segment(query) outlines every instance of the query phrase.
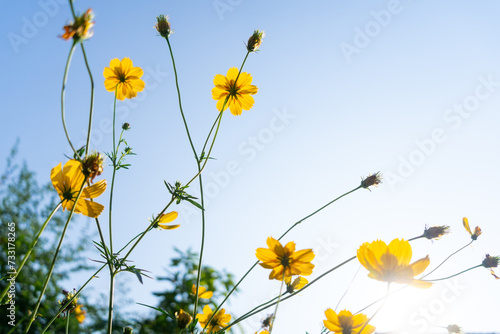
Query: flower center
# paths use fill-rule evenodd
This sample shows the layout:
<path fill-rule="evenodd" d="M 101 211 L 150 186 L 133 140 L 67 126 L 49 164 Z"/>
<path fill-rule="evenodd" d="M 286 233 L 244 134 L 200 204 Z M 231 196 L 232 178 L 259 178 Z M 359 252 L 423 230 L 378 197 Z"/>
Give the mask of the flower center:
<path fill-rule="evenodd" d="M 235 96 L 238 94 L 239 89 L 234 82 L 231 82 L 229 88 L 229 95 L 234 97 Z"/>

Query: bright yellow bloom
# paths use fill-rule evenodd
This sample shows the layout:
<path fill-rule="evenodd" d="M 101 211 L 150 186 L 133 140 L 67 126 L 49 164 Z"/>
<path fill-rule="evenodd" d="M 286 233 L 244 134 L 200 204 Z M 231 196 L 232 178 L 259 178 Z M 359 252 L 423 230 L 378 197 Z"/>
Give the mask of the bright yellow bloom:
<path fill-rule="evenodd" d="M 472 233 L 472 232 L 469 225 L 468 218 L 464 217 L 463 220 L 463 225 L 467 232 L 471 235 L 471 239 L 473 240 L 477 240 L 478 236 L 481 235 L 482 232 L 478 225 L 475 228 L 474 233 Z"/>
<path fill-rule="evenodd" d="M 81 187 L 86 178 L 82 171 L 82 164 L 76 160 L 69 160 L 64 166 L 64 168 L 61 167 L 61 163 L 52 169 L 51 174 L 51 180 L 54 187 L 58 193 L 62 201 L 63 209 L 71 210 L 74 204 L 74 202 Z M 98 203 L 88 200 L 100 196 L 106 188 L 106 180 L 102 180 L 90 186 L 84 188 L 78 201 L 76 204 L 75 213 L 79 213 L 92 218 L 98 217 L 105 207 Z"/>
<path fill-rule="evenodd" d="M 60 37 L 66 40 L 68 40 L 72 38 L 76 41 L 82 41 L 89 38 L 93 36 L 93 31 L 91 31 L 94 24 L 93 20 L 94 16 L 92 9 L 88 9 L 85 13 L 80 16 L 76 18 L 75 22 L 65 26 L 63 28 L 66 32 Z"/>
<path fill-rule="evenodd" d="M 74 312 L 76 320 L 80 323 L 83 323 L 84 320 L 87 312 L 83 310 L 82 311 L 82 306 L 84 306 L 80 304 L 74 309 L 73 313 Z"/>
<path fill-rule="evenodd" d="M 360 246 L 357 252 L 357 257 L 360 263 L 370 272 L 368 276 L 379 281 L 394 282 L 404 284 L 409 284 L 416 287 L 423 288 L 431 287 L 431 283 L 413 278 L 422 273 L 430 263 L 429 257 L 427 256 L 411 264 L 412 250 L 408 241 L 398 239 L 394 239 L 388 246 L 384 241 L 377 240 L 371 243 L 367 242 Z"/>
<path fill-rule="evenodd" d="M 266 330 L 261 331 L 260 333 L 256 332 L 255 334 L 268 334 L 270 333 Z"/>
<path fill-rule="evenodd" d="M 226 110 L 228 106 L 232 114 L 236 116 L 241 115 L 242 110 L 250 110 L 255 102 L 251 95 L 255 95 L 258 89 L 256 85 L 251 85 L 252 77 L 249 73 L 243 72 L 238 75 L 238 69 L 233 67 L 229 69 L 226 76 L 219 74 L 214 77 L 214 83 L 215 87 L 212 90 L 212 96 L 214 100 L 218 100 L 216 107 L 220 111 Z"/>
<path fill-rule="evenodd" d="M 292 282 L 290 277 L 285 278 L 285 283 L 287 287 L 286 289 L 288 293 L 293 293 L 294 291 L 302 289 L 308 282 L 308 280 L 303 277 L 299 276 Z"/>
<path fill-rule="evenodd" d="M 331 309 L 327 309 L 325 313 L 327 320 L 323 321 L 326 328 L 335 333 L 342 334 L 356 334 L 365 326 L 360 334 L 370 334 L 375 331 L 375 327 L 371 325 L 364 325 L 368 322 L 368 318 L 365 314 L 360 314 L 352 315 L 351 311 L 343 310 L 337 313 Z"/>
<path fill-rule="evenodd" d="M 178 217 L 178 213 L 174 211 L 171 212 L 166 214 L 162 214 L 160 218 L 154 227 L 166 230 L 170 230 L 178 228 L 181 224 L 171 225 L 166 225 L 169 223 L 173 221 Z"/>
<path fill-rule="evenodd" d="M 123 58 L 121 61 L 116 58 L 110 61 L 110 66 L 105 68 L 103 74 L 105 78 L 104 84 L 107 91 L 114 92 L 116 91 L 116 98 L 120 100 L 127 98 L 131 99 L 137 96 L 137 92 L 143 91 L 145 87 L 144 81 L 140 79 L 143 74 L 143 70 L 139 67 L 133 67 L 132 61 L 128 58 Z"/>
<path fill-rule="evenodd" d="M 199 286 L 198 293 L 199 298 L 208 299 L 212 297 L 213 293 L 212 291 L 207 291 L 207 289 L 205 287 L 201 286 Z M 192 286 L 192 294 L 195 295 L 196 295 L 196 286 L 194 283 Z"/>
<path fill-rule="evenodd" d="M 258 248 L 256 251 L 256 255 L 259 260 L 262 261 L 261 266 L 267 269 L 272 269 L 268 279 L 283 280 L 283 274 L 285 278 L 290 277 L 293 275 L 310 275 L 314 267 L 310 262 L 314 259 L 315 255 L 311 249 L 295 251 L 295 242 L 289 242 L 283 247 L 280 242 L 271 237 L 267 238 L 267 244 L 269 248 Z"/>
<path fill-rule="evenodd" d="M 225 313 L 225 309 L 222 309 L 217 312 L 211 321 L 207 326 L 207 324 L 213 313 L 212 309 L 206 304 L 203 309 L 203 314 L 201 313 L 197 314 L 196 318 L 197 318 L 199 322 L 202 327 L 207 329 L 208 333 L 216 332 L 227 326 L 231 319 L 231 315 Z"/>

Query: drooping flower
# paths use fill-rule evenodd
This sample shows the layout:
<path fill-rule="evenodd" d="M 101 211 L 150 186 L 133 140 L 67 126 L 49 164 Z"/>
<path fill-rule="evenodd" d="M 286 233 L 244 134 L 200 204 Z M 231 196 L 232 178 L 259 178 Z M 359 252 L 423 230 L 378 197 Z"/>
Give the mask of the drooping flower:
<path fill-rule="evenodd" d="M 74 311 L 73 310 L 76 319 L 80 324 L 84 322 L 86 315 L 87 312 L 84 310 L 82 308 L 83 305 L 82 304 L 78 304 Z"/>
<path fill-rule="evenodd" d="M 426 227 L 423 234 L 425 238 L 426 238 L 430 240 L 436 240 L 440 239 L 443 235 L 449 233 L 449 226 L 448 226 L 442 225 L 444 226 L 433 226 L 428 228 Z"/>
<path fill-rule="evenodd" d="M 431 286 L 431 283 L 413 278 L 422 273 L 430 263 L 429 257 L 427 256 L 411 264 L 412 250 L 408 241 L 398 239 L 394 239 L 388 246 L 384 241 L 377 240 L 371 243 L 367 242 L 360 246 L 357 252 L 357 257 L 360 263 L 370 272 L 368 275 L 369 277 L 377 280 L 391 283 L 392 282 L 410 285 L 421 288 L 427 288 Z"/>
<path fill-rule="evenodd" d="M 258 248 L 256 251 L 256 255 L 259 260 L 262 261 L 261 266 L 267 269 L 272 269 L 268 279 L 283 280 L 283 274 L 285 278 L 290 277 L 293 275 L 310 275 L 314 267 L 310 262 L 314 259 L 315 255 L 311 249 L 306 249 L 298 251 L 295 251 L 295 242 L 289 242 L 283 247 L 280 242 L 270 236 L 267 240 L 268 248 Z"/>
<path fill-rule="evenodd" d="M 469 225 L 468 218 L 464 217 L 463 220 L 463 225 L 467 232 L 471 235 L 471 239 L 473 240 L 477 240 L 478 236 L 482 234 L 482 232 L 479 226 L 476 226 L 474 230 L 474 232 L 472 232 Z"/>
<path fill-rule="evenodd" d="M 361 180 L 361 187 L 365 189 L 369 189 L 370 186 L 376 186 L 381 183 L 382 183 L 382 176 L 380 172 L 378 172 L 373 174 L 372 174 L 365 178 Z"/>
<path fill-rule="evenodd" d="M 264 31 L 255 30 L 253 34 L 250 37 L 247 44 L 247 49 L 249 52 L 253 52 L 257 51 L 260 46 L 262 42 L 262 40 L 265 36 L 265 35 Z"/>
<path fill-rule="evenodd" d="M 143 74 L 143 70 L 139 67 L 133 67 L 133 63 L 129 58 L 125 57 L 121 61 L 117 58 L 110 60 L 110 66 L 104 68 L 103 74 L 105 78 L 104 84 L 107 91 L 114 92 L 116 91 L 116 98 L 120 100 L 127 98 L 131 99 L 137 96 L 137 92 L 143 91 L 145 87 L 145 83 L 141 78 Z"/>
<path fill-rule="evenodd" d="M 192 320 L 192 316 L 188 313 L 184 312 L 182 308 L 180 311 L 175 313 L 175 317 L 177 321 L 178 328 L 181 329 L 181 330 L 186 328 Z"/>
<path fill-rule="evenodd" d="M 295 291 L 302 289 L 308 282 L 308 280 L 303 277 L 299 276 L 292 282 L 291 279 L 291 277 L 286 277 L 285 279 L 286 289 L 288 293 L 292 293 Z"/>
<path fill-rule="evenodd" d="M 363 314 L 359 314 L 353 315 L 350 311 L 344 310 L 341 311 L 337 314 L 333 309 L 327 309 L 325 313 L 327 320 L 323 321 L 326 328 L 335 333 L 342 334 L 370 334 L 375 331 L 375 327 L 366 323 L 369 321 L 367 316 Z M 362 331 L 363 326 L 365 326 Z"/>
<path fill-rule="evenodd" d="M 245 72 L 239 73 L 237 68 L 234 67 L 229 69 L 226 76 L 218 74 L 214 77 L 214 83 L 215 87 L 212 90 L 212 98 L 218 101 L 216 106 L 219 111 L 224 111 L 229 107 L 232 114 L 236 116 L 241 115 L 242 110 L 250 110 L 255 102 L 251 95 L 255 95 L 258 89 L 256 85 L 251 85 L 252 77 L 249 73 Z"/>
<path fill-rule="evenodd" d="M 213 312 L 209 305 L 205 305 L 203 309 L 203 313 L 199 313 L 196 317 L 202 327 L 208 331 L 208 333 L 216 332 L 227 326 L 231 319 L 231 315 L 225 313 L 225 309 L 220 309 L 215 315 L 208 325 L 209 320 L 212 316 Z"/>
<path fill-rule="evenodd" d="M 64 166 L 64 168 L 61 167 L 61 163 L 51 170 L 51 180 L 54 187 L 58 193 L 62 201 L 63 210 L 71 210 L 74 204 L 74 202 L 81 187 L 86 178 L 82 170 L 82 164 L 76 160 L 69 160 Z M 89 200 L 97 197 L 105 191 L 106 187 L 106 180 L 102 180 L 90 186 L 84 188 L 79 199 L 76 204 L 74 213 L 79 213 L 92 218 L 98 217 L 105 207 L 98 203 Z"/>
<path fill-rule="evenodd" d="M 65 296 L 63 300 L 58 302 L 61 306 L 61 309 L 62 313 L 66 313 L 66 314 L 74 311 L 77 307 L 78 298 L 74 298 L 76 293 L 76 289 L 73 289 L 73 291 L 62 290 L 63 295 Z M 66 305 L 64 308 L 62 307 Z"/>
<path fill-rule="evenodd" d="M 83 173 L 87 176 L 90 182 L 94 182 L 93 181 L 97 175 L 98 176 L 101 175 L 103 171 L 104 157 L 103 155 L 97 152 L 93 152 L 87 158 L 86 157 L 82 163 L 82 169 Z"/>
<path fill-rule="evenodd" d="M 178 214 L 175 210 L 171 212 L 164 214 L 162 214 L 160 218 L 157 222 L 157 223 L 152 227 L 166 230 L 170 230 L 178 228 L 181 224 L 171 225 L 166 225 L 169 223 L 173 221 L 178 217 Z"/>
<path fill-rule="evenodd" d="M 75 22 L 71 22 L 70 24 L 63 27 L 65 33 L 60 37 L 66 40 L 73 38 L 74 41 L 82 41 L 87 39 L 93 36 L 93 31 L 91 30 L 94 25 L 93 19 L 94 15 L 92 9 L 88 9 L 85 13 L 80 16 L 76 17 Z"/>
<path fill-rule="evenodd" d="M 448 325 L 446 328 L 450 334 L 461 334 L 463 333 L 458 325 L 454 324 L 455 325 Z"/>
<path fill-rule="evenodd" d="M 500 262 L 500 256 L 491 256 L 488 254 L 486 254 L 485 258 L 482 263 L 482 266 L 486 268 L 489 268 L 492 275 L 493 276 L 497 279 L 500 279 L 491 268 L 497 268 Z"/>
<path fill-rule="evenodd" d="M 168 20 L 168 16 L 163 15 L 159 15 L 157 18 L 157 22 L 155 26 L 156 29 L 161 36 L 165 38 L 168 38 L 172 32 L 170 23 Z"/>
<path fill-rule="evenodd" d="M 205 287 L 201 286 L 199 286 L 198 291 L 198 296 L 199 298 L 208 299 L 212 297 L 213 293 L 212 291 L 207 291 L 207 289 Z M 192 294 L 195 295 L 196 295 L 196 286 L 194 283 L 192 286 Z"/>

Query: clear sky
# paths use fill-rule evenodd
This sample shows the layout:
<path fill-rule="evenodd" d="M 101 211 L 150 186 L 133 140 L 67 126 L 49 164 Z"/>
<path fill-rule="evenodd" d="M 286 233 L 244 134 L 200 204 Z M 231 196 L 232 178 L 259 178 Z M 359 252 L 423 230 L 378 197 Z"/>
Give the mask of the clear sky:
<path fill-rule="evenodd" d="M 104 89 L 102 71 L 111 59 L 129 57 L 145 71 L 146 90 L 135 99 L 118 103 L 118 123 L 129 122 L 133 127 L 125 136 L 137 155 L 128 159 L 133 168 L 118 172 L 115 201 L 115 242 L 120 246 L 147 226 L 149 217 L 162 209 L 169 196 L 162 181 L 189 180 L 196 169 L 178 111 L 173 73 L 166 43 L 153 28 L 157 14 L 168 14 L 174 30 L 171 40 L 176 58 L 186 114 L 198 149 L 218 113 L 210 92 L 215 74 L 225 74 L 230 67 L 240 66 L 246 51 L 244 44 L 255 28 L 267 32 L 259 53 L 251 54 L 244 68 L 259 88 L 254 107 L 237 118 L 225 112 L 219 137 L 205 175 L 207 203 L 207 244 L 204 262 L 220 269 L 224 268 L 240 277 L 255 260 L 255 248 L 264 247 L 267 236 L 277 237 L 292 224 L 335 197 L 357 186 L 362 176 L 381 170 L 385 182 L 373 191 L 360 190 L 302 224 L 284 239 L 296 241 L 298 249 L 313 248 L 317 254 L 313 278 L 353 255 L 361 243 L 377 239 L 410 238 L 421 234 L 426 225 L 450 225 L 452 233 L 438 241 L 414 241 L 414 260 L 430 254 L 431 268 L 470 240 L 461 223 L 464 216 L 484 230 L 479 240 L 446 263 L 433 277 L 443 277 L 480 263 L 486 254 L 500 255 L 499 193 L 500 93 L 500 4 L 492 1 L 313 1 L 210 0 L 206 1 L 165 1 L 75 2 L 79 14 L 91 7 L 96 13 L 95 35 L 85 44 L 96 85 L 95 112 L 92 149 L 110 151 L 113 95 Z M 0 60 L 3 65 L 0 157 L 2 162 L 18 137 L 20 141 L 20 154 L 42 183 L 48 181 L 50 170 L 70 153 L 60 121 L 60 92 L 64 66 L 71 44 L 58 38 L 70 17 L 69 7 L 64 0 L 44 0 L 27 2 L 12 1 L 2 4 L 6 14 L 0 24 Z M 456 323 L 468 331 L 499 331 L 500 286 L 485 268 L 480 268 L 424 291 L 408 288 L 392 296 L 372 322 L 381 331 L 402 331 L 408 333 L 446 332 L 438 327 Z M 275 333 L 319 333 L 326 308 L 334 308 L 360 265 L 353 262 L 280 306 Z M 160 277 L 164 272 L 174 248 L 200 247 L 200 215 L 187 206 L 179 206 L 181 228 L 174 231 L 153 231 L 132 256 L 137 265 Z M 81 51 L 76 51 L 70 71 L 66 98 L 68 129 L 76 146 L 85 139 L 90 89 Z M 239 314 L 277 294 L 279 283 L 267 280 L 268 271 L 257 267 L 225 309 L 231 314 Z M 340 307 L 356 311 L 385 294 L 385 284 L 368 279 L 362 267 Z M 155 304 L 151 291 L 161 291 L 163 282 L 147 280 L 142 286 L 124 274 L 118 279 L 129 286 L 134 302 Z M 269 310 L 244 324 L 245 333 L 254 333 Z M 107 291 L 106 274 L 92 291 Z M 87 218 L 77 221 L 90 231 L 96 225 Z M 130 312 L 149 312 L 133 303 L 125 307 Z M 102 177 L 110 179 L 109 166 Z M 81 284 L 79 277 L 69 284 Z M 370 316 L 377 307 L 365 311 Z"/>

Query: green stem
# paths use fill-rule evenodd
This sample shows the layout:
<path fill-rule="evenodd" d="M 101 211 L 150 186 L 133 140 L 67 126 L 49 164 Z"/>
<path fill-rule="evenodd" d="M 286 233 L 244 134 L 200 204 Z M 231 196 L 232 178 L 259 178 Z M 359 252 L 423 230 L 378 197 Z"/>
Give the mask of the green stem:
<path fill-rule="evenodd" d="M 15 280 L 21 271 L 23 267 L 27 261 L 32 251 L 36 245 L 41 235 L 53 216 L 57 210 L 61 207 L 62 203 L 61 201 L 53 210 L 49 215 L 45 222 L 43 224 L 35 238 L 31 244 L 21 263 L 17 269 L 15 274 L 13 277 L 14 281 Z M 8 284 L 0 296 L 0 301 L 3 300 L 9 289 L 9 285 Z"/>
<path fill-rule="evenodd" d="M 359 186 L 349 191 L 329 202 L 317 210 L 298 221 L 284 233 L 280 237 L 278 240 L 280 240 L 296 226 L 303 222 L 324 209 L 338 200 L 355 191 L 361 188 L 361 186 Z M 256 261 L 231 290 L 225 297 L 221 303 L 216 310 L 217 312 L 220 308 L 246 277 L 257 265 L 260 261 Z M 355 258 L 350 259 L 349 261 Z"/>
<path fill-rule="evenodd" d="M 472 241 L 470 242 L 456 251 L 451 254 L 435 268 L 431 271 L 422 277 L 423 278 L 427 277 L 435 271 L 449 259 L 454 255 L 456 254 L 470 245 L 474 242 L 474 240 L 470 240 Z"/>
<path fill-rule="evenodd" d="M 65 134 L 68 142 L 75 155 L 75 158 L 80 158 L 77 153 L 70 139 L 70 137 L 66 126 L 65 115 L 65 93 L 68 74 L 71 61 L 76 46 L 76 42 L 73 42 L 67 60 L 64 73 L 61 94 L 61 114 L 62 122 Z"/>
<path fill-rule="evenodd" d="M 474 266 L 465 270 L 462 271 L 458 273 L 447 277 L 436 279 L 429 280 L 425 280 L 423 281 L 432 282 L 439 281 L 449 279 L 455 277 L 471 270 L 479 267 L 483 266 L 481 263 L 480 265 Z"/>
<path fill-rule="evenodd" d="M 114 268 L 110 275 L 110 290 L 109 295 L 108 316 L 108 321 L 107 332 L 108 334 L 112 334 L 112 322 L 113 318 L 114 302 L 114 292 L 115 280 L 115 276 L 116 270 L 115 272 Z"/>
<path fill-rule="evenodd" d="M 82 286 L 79 290 L 75 292 L 74 296 L 61 306 L 57 314 L 54 316 L 52 318 L 47 324 L 42 331 L 42 334 L 46 332 L 47 330 L 58 317 L 67 306 L 72 303 L 73 300 L 78 297 L 81 291 L 89 284 L 92 279 L 96 278 L 98 273 L 105 268 L 107 264 L 105 264 L 99 268 Z"/>
<path fill-rule="evenodd" d="M 202 264 L 204 248 L 205 238 L 205 218 L 204 201 L 203 184 L 199 161 L 197 163 L 199 171 L 199 181 L 200 193 L 201 205 L 204 210 L 201 210 L 202 220 L 202 229 L 201 238 L 200 253 L 198 265 L 197 277 L 196 281 L 195 302 L 193 314 L 193 318 L 196 318 L 199 300 L 199 289 L 201 278 Z"/>
<path fill-rule="evenodd" d="M 206 139 L 203 147 L 201 152 L 204 154 L 206 147 L 210 138 L 212 132 L 218 122 L 220 117 L 222 116 L 222 112 L 219 112 L 219 113 L 216 118 L 212 126 Z M 227 100 L 224 102 L 227 103 Z M 224 107 L 223 108 L 224 110 Z"/>
<path fill-rule="evenodd" d="M 88 62 L 85 50 L 83 43 L 81 43 L 81 47 L 83 56 L 87 70 L 89 75 L 91 86 L 90 106 L 89 117 L 89 122 L 87 136 L 86 146 L 85 153 L 85 157 L 87 157 L 89 153 L 89 147 L 91 135 L 92 123 L 93 116 L 94 102 L 94 82 L 90 67 L 88 63 Z"/>
<path fill-rule="evenodd" d="M 69 311 L 67 311 L 66 318 L 66 324 L 65 333 L 68 334 L 69 332 L 69 324 L 70 316 Z"/>
<path fill-rule="evenodd" d="M 269 328 L 269 334 L 271 334 L 274 327 L 274 324 L 276 317 L 279 305 L 281 300 L 283 287 L 284 286 L 285 276 L 285 271 L 283 271 L 283 275 L 281 283 L 280 291 L 278 296 L 278 300 L 277 300 L 275 309 Z"/>
<path fill-rule="evenodd" d="M 67 228 L 76 208 L 76 206 L 79 200 L 86 182 L 86 180 L 84 180 L 75 199 L 70 213 L 64 227 L 57 247 L 48 273 L 45 280 L 42 290 L 36 304 L 35 309 L 34 309 L 29 323 L 25 332 L 27 334 L 31 326 L 37 316 L 38 310 L 41 304 L 41 301 L 43 297 L 54 269 L 56 260 L 62 244 Z"/>

